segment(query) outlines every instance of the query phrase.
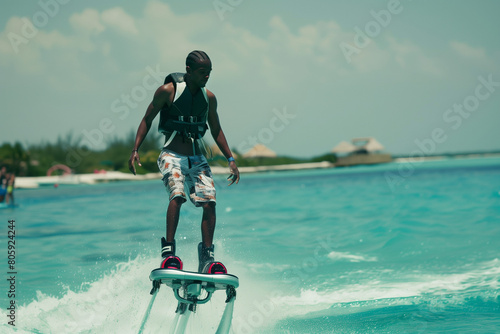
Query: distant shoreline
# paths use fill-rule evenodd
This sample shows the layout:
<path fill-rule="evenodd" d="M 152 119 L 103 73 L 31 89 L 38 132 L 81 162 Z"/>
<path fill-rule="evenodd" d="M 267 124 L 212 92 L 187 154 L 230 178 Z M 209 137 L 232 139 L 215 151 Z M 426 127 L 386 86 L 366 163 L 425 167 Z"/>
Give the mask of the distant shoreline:
<path fill-rule="evenodd" d="M 150 173 L 139 175 L 134 175 L 131 173 L 125 173 L 117 171 L 108 171 L 101 173 L 75 174 L 55 176 L 23 177 L 17 177 L 15 185 L 16 189 L 31 189 L 47 186 L 87 184 L 93 184 L 122 181 L 139 181 L 161 179 L 161 173 Z M 300 163 L 280 165 L 259 166 L 245 167 L 239 167 L 240 173 L 258 173 L 274 171 L 308 170 L 313 169 L 342 168 L 332 163 L 324 161 L 313 163 Z M 476 153 L 474 154 L 442 155 L 419 157 L 396 157 L 389 163 L 413 163 L 425 161 L 432 161 L 456 159 L 490 158 L 495 157 L 500 158 L 500 153 Z M 227 174 L 229 171 L 227 167 L 217 166 L 212 166 L 211 168 L 214 175 L 218 175 Z"/>
<path fill-rule="evenodd" d="M 131 173 L 125 173 L 117 171 L 110 171 L 103 173 L 73 174 L 68 175 L 52 176 L 26 177 L 16 177 L 16 189 L 29 189 L 38 188 L 42 186 L 56 186 L 64 184 L 68 185 L 85 184 L 95 184 L 108 182 L 125 181 L 140 181 L 157 179 L 161 179 L 162 175 L 159 173 L 150 173 L 139 175 L 134 175 Z M 319 162 L 317 163 L 307 163 L 267 166 L 243 167 L 239 167 L 240 173 L 255 173 L 273 171 L 296 170 L 327 168 L 332 168 L 336 166 L 329 162 Z M 211 169 L 214 175 L 228 174 L 230 170 L 226 167 L 212 166 Z"/>
<path fill-rule="evenodd" d="M 465 153 L 463 154 L 437 155 L 425 156 L 419 157 L 421 156 L 410 157 L 412 156 L 402 156 L 394 157 L 393 162 L 412 162 L 420 160 L 427 161 L 441 160 L 454 159 L 464 159 L 483 158 L 500 157 L 500 153 Z"/>

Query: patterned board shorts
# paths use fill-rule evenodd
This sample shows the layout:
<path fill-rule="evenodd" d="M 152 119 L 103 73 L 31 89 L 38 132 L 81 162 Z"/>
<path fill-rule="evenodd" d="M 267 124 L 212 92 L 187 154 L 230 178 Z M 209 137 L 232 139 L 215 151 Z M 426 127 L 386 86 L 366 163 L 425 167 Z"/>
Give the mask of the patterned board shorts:
<path fill-rule="evenodd" d="M 162 180 L 169 194 L 169 201 L 179 196 L 186 201 L 186 191 L 189 192 L 189 196 L 192 203 L 198 207 L 207 202 L 216 202 L 216 193 L 211 171 L 206 158 L 202 155 L 188 156 L 179 154 L 163 148 L 157 161 L 159 169 L 163 176 Z"/>

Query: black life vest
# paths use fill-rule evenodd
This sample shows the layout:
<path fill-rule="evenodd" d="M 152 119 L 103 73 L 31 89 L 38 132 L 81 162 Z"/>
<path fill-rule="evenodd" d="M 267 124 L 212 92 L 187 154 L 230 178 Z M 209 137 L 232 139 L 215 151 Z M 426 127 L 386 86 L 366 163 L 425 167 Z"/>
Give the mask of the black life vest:
<path fill-rule="evenodd" d="M 205 87 L 200 87 L 201 91 L 193 96 L 187 87 L 184 78 L 184 73 L 171 73 L 165 79 L 165 84 L 172 82 L 175 88 L 175 94 L 174 99 L 170 107 L 164 107 L 160 112 L 160 118 L 158 131 L 163 134 L 169 139 L 165 145 L 166 147 L 172 140 L 176 134 L 180 134 L 186 137 L 194 140 L 202 138 L 208 129 L 207 123 L 209 103 Z"/>

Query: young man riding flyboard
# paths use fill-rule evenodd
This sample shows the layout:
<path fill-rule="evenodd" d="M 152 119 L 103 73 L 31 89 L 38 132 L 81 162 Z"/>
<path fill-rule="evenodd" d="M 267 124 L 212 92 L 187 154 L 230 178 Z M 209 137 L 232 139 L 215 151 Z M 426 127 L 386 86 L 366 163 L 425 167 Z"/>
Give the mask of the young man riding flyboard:
<path fill-rule="evenodd" d="M 214 260 L 214 250 L 213 239 L 216 221 L 215 199 L 215 188 L 210 167 L 202 152 L 202 139 L 208 127 L 217 145 L 228 161 L 231 174 L 228 178 L 230 185 L 239 182 L 239 172 L 221 127 L 217 111 L 217 101 L 215 95 L 205 87 L 212 69 L 211 60 L 204 51 L 193 51 L 186 57 L 186 73 L 173 73 L 167 76 L 163 85 L 158 88 L 139 125 L 133 150 L 129 160 L 129 170 L 136 175 L 135 163 L 141 166 L 138 150 L 147 134 L 155 117 L 160 113 L 159 131 L 165 135 L 165 143 L 158 159 L 158 166 L 163 176 L 162 180 L 169 194 L 169 203 L 166 215 L 166 237 L 161 239 L 163 261 L 160 268 L 182 270 L 183 265 L 176 253 L 175 234 L 179 220 L 180 208 L 187 199 L 185 188 L 189 193 L 189 197 L 194 206 L 203 208 L 201 228 L 202 232 L 202 241 L 198 246 L 200 273 L 227 273 L 225 266 L 221 263 Z"/>

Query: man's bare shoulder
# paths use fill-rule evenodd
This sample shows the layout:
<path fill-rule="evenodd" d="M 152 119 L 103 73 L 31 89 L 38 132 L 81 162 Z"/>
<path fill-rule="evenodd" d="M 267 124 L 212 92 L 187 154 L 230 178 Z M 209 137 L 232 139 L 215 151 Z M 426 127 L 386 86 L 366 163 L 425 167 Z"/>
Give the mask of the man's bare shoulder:
<path fill-rule="evenodd" d="M 172 82 L 169 82 L 169 83 L 162 85 L 157 89 L 157 93 L 170 95 L 174 93 L 175 92 L 175 88 Z"/>
<path fill-rule="evenodd" d="M 161 85 L 156 91 L 154 95 L 153 101 L 153 105 L 158 108 L 162 108 L 166 106 L 170 106 L 170 104 L 172 100 L 175 93 L 175 89 L 172 83 L 168 83 L 168 84 Z"/>
<path fill-rule="evenodd" d="M 210 90 L 206 89 L 206 93 L 209 100 L 216 100 L 216 98 L 214 94 Z"/>

